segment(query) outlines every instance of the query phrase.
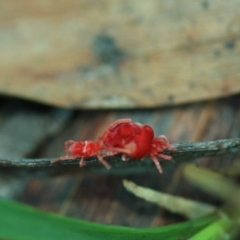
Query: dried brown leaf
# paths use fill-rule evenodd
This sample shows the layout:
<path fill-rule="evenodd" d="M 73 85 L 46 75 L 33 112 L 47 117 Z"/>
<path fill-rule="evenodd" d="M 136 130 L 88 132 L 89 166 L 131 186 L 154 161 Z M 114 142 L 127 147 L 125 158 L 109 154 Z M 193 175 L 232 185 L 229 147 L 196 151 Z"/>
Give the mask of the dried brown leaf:
<path fill-rule="evenodd" d="M 0 93 L 21 97 L 58 106 L 72 108 L 121 108 L 150 107 L 164 105 L 171 105 L 188 102 L 224 97 L 240 92 L 240 87 L 239 22 L 238 11 L 240 4 L 238 0 L 234 0 L 230 3 L 217 0 L 209 7 L 203 6 L 202 1 L 184 1 L 177 5 L 175 1 L 165 0 L 161 1 L 151 0 L 141 5 L 137 0 L 129 2 L 119 0 L 115 1 L 103 0 L 94 5 L 90 2 L 70 0 L 58 2 L 57 7 L 54 2 L 47 1 L 43 4 L 32 0 L 24 0 L 17 4 L 12 0 L 2 2 L 0 18 L 0 50 L 1 54 L 0 63 Z"/>

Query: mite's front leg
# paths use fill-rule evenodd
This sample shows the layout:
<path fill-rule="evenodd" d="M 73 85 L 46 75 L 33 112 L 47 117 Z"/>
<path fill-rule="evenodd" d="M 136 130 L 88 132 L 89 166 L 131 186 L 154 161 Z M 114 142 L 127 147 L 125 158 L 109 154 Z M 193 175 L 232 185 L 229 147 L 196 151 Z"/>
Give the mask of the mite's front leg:
<path fill-rule="evenodd" d="M 76 142 L 77 141 L 69 140 L 67 141 L 66 141 L 64 145 L 65 145 L 65 157 L 71 156 L 70 155 L 70 151 L 69 150 L 70 146 Z"/>
<path fill-rule="evenodd" d="M 163 146 L 170 150 L 175 150 L 175 148 L 170 144 L 168 140 L 164 135 L 161 135 L 156 138 L 165 145 Z"/>
<path fill-rule="evenodd" d="M 108 169 L 112 168 L 111 167 L 111 165 L 107 163 L 107 162 L 103 157 L 98 154 L 96 155 L 99 161 Z"/>
<path fill-rule="evenodd" d="M 158 139 L 162 142 L 164 142 L 168 144 L 169 144 L 169 142 L 167 138 L 163 135 L 161 135 L 156 138 Z"/>
<path fill-rule="evenodd" d="M 71 159 L 74 157 L 70 155 L 69 146 L 76 142 L 72 140 L 67 140 L 69 141 L 66 141 L 64 145 L 65 145 L 65 156 L 60 157 L 53 160 L 50 162 L 53 164 L 60 161 L 64 160 Z"/>

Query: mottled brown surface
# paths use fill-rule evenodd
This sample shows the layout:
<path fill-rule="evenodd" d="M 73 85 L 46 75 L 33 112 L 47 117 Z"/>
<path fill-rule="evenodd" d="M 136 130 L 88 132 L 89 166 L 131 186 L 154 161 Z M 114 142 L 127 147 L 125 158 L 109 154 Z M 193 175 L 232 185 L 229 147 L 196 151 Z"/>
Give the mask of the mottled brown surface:
<path fill-rule="evenodd" d="M 114 1 L 105 0 L 101 1 L 79 1 L 73 0 L 56 2 L 24 0 L 18 3 L 13 0 L 6 0 L 1 2 L 0 16 L 0 92 L 6 94 L 22 97 L 49 104 L 71 108 L 131 108 L 170 105 L 229 96 L 240 92 L 240 49 L 239 38 L 240 34 L 239 21 L 240 17 L 239 12 L 240 0 L 224 1 L 219 0 L 209 1 L 196 1 L 186 0 L 179 2 L 171 0 L 152 0 L 145 2 L 120 0 Z"/>

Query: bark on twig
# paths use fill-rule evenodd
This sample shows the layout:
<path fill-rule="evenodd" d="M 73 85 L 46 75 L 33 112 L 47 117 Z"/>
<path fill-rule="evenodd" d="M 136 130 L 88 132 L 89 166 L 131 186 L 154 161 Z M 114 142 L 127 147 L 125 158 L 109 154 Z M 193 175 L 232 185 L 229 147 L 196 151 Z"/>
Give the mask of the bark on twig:
<path fill-rule="evenodd" d="M 184 143 L 173 144 L 175 151 L 165 150 L 164 153 L 173 157 L 173 161 L 161 161 L 165 166 L 166 162 L 170 163 L 173 162 L 177 163 L 188 162 L 192 162 L 194 159 L 203 157 L 216 156 L 228 153 L 232 153 L 237 151 L 240 146 L 240 138 L 236 138 L 232 139 L 226 139 L 206 142 Z M 0 158 L 0 170 L 12 169 L 13 168 L 16 170 L 20 168 L 29 171 L 34 172 L 37 170 L 44 170 L 42 168 L 63 170 L 72 169 L 73 167 L 79 171 L 79 168 L 75 167 L 79 165 L 79 159 L 73 159 L 61 161 L 57 163 L 53 164 L 51 162 L 52 158 L 34 159 L 14 159 Z M 131 159 L 128 161 L 121 161 L 121 154 L 117 154 L 117 155 L 105 157 L 105 158 L 112 167 L 109 173 L 119 173 L 142 172 L 153 168 L 154 166 L 151 161 L 138 161 L 138 165 L 136 159 Z M 95 155 L 94 157 L 86 158 L 86 167 L 80 169 L 82 170 L 93 170 L 99 172 L 108 172 L 98 161 Z"/>

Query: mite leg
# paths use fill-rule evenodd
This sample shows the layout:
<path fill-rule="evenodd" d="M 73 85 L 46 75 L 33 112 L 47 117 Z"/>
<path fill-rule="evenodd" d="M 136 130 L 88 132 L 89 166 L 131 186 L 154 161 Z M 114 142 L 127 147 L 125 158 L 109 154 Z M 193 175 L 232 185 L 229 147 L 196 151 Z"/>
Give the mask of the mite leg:
<path fill-rule="evenodd" d="M 133 121 L 130 119 L 119 119 L 121 120 L 117 120 L 108 126 L 108 127 L 104 132 L 101 138 L 102 140 L 104 138 L 105 134 L 113 129 L 118 125 L 122 123 L 128 123 Z"/>
<path fill-rule="evenodd" d="M 107 148 L 107 147 L 103 149 L 106 150 L 116 153 L 124 153 L 130 155 L 131 153 L 132 152 L 128 149 L 121 148 L 115 147 L 111 147 Z"/>
<path fill-rule="evenodd" d="M 71 156 L 69 150 L 70 145 L 76 142 L 72 140 L 69 140 L 65 142 L 65 156 L 60 157 L 55 159 L 51 161 L 51 163 L 55 163 L 60 161 L 63 160 L 72 159 L 76 157 Z"/>
<path fill-rule="evenodd" d="M 122 154 L 122 161 L 128 161 L 130 158 L 130 156 L 125 154 Z"/>
<path fill-rule="evenodd" d="M 86 164 L 84 160 L 84 157 L 82 156 L 79 163 L 79 166 L 82 167 L 86 166 Z"/>
<path fill-rule="evenodd" d="M 175 150 L 175 148 L 170 144 L 168 140 L 164 135 L 161 135 L 156 138 L 160 141 L 160 142 L 165 143 L 165 147 L 169 149 L 170 150 Z"/>
<path fill-rule="evenodd" d="M 122 161 L 127 161 L 131 158 L 130 157 L 128 154 L 123 153 L 121 159 L 122 157 Z M 112 152 L 107 152 L 105 156 L 112 156 L 120 153 L 118 152 L 120 151 L 110 151 Z"/>
<path fill-rule="evenodd" d="M 157 138 L 160 142 L 165 144 L 165 146 L 166 146 L 170 145 L 171 146 L 167 138 L 163 135 L 158 136 Z"/>
<path fill-rule="evenodd" d="M 76 156 L 72 157 L 74 156 L 64 156 L 51 160 L 51 162 L 52 164 L 63 160 L 73 159 L 77 157 Z"/>
<path fill-rule="evenodd" d="M 171 160 L 172 158 L 172 156 L 170 156 L 163 154 L 155 154 L 158 156 L 166 160 Z"/>
<path fill-rule="evenodd" d="M 113 151 L 109 151 L 105 153 L 104 153 L 103 157 L 108 156 L 112 156 L 118 154 L 117 152 Z"/>
<path fill-rule="evenodd" d="M 117 120 L 111 124 L 109 125 L 108 130 L 110 130 L 116 126 L 122 123 L 126 123 L 131 122 L 133 121 L 129 118 L 127 119 L 121 119 Z"/>
<path fill-rule="evenodd" d="M 111 168 L 110 163 L 109 165 L 105 159 L 104 161 L 104 158 L 98 154 L 97 153 L 97 157 L 100 162 L 108 169 L 109 169 Z"/>
<path fill-rule="evenodd" d="M 114 148 L 109 148 L 105 149 L 110 151 L 110 154 L 108 151 L 107 156 L 108 156 L 117 155 L 115 154 L 122 153 L 122 161 L 128 161 L 130 158 L 131 151 L 128 149 L 121 148 L 117 148 L 113 147 Z"/>
<path fill-rule="evenodd" d="M 71 145 L 77 141 L 69 140 L 65 142 L 65 155 L 66 157 L 70 155 L 69 149 L 70 145 Z"/>
<path fill-rule="evenodd" d="M 166 135 L 160 135 L 156 138 L 158 139 L 164 142 L 165 142 L 169 143 L 168 139 L 164 136 Z"/>
<path fill-rule="evenodd" d="M 163 171 L 162 169 L 159 161 L 155 155 L 151 155 L 151 157 L 153 161 L 159 172 L 160 173 L 164 172 Z"/>

